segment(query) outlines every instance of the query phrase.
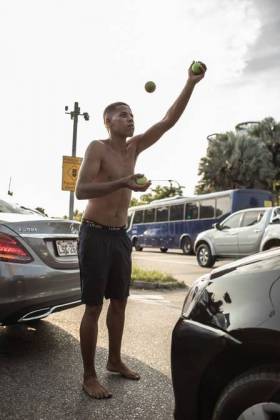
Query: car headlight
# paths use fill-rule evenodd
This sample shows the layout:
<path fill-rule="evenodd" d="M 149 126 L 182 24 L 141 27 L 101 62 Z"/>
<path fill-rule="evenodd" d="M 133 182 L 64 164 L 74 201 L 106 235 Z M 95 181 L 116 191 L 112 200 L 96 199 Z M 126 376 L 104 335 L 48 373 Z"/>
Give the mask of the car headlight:
<path fill-rule="evenodd" d="M 209 283 L 210 275 L 211 274 L 206 274 L 195 281 L 195 282 L 189 291 L 185 299 L 182 310 L 182 317 L 187 318 L 190 314 L 196 303 L 200 298 L 202 293 Z"/>

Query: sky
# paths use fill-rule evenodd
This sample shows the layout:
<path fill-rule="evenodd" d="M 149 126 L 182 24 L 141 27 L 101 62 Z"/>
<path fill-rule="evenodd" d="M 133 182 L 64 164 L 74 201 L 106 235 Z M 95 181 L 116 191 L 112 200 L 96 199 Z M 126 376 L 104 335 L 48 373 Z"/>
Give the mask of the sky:
<path fill-rule="evenodd" d="M 72 111 L 75 101 L 79 102 L 82 112 L 88 112 L 91 120 L 87 121 L 80 117 L 78 125 L 77 156 L 82 157 L 91 140 L 107 138 L 107 132 L 103 124 L 102 114 L 105 107 L 114 101 L 124 101 L 130 105 L 135 116 L 136 134 L 143 132 L 163 117 L 186 83 L 188 67 L 194 59 L 204 61 L 208 68 L 206 76 L 196 87 L 184 113 L 176 125 L 138 158 L 136 171 L 144 174 L 151 180 L 164 180 L 173 179 L 184 187 L 184 196 L 193 195 L 198 179 L 199 160 L 206 155 L 208 134 L 233 130 L 237 123 L 250 120 L 256 121 L 271 116 L 280 122 L 280 1 L 274 0 L 115 0 L 47 0 L 2 0 L 0 4 L 1 84 L 1 109 L 0 199 L 11 199 L 7 194 L 10 178 L 14 201 L 29 207 L 43 207 L 49 215 L 61 217 L 69 212 L 69 192 L 61 191 L 62 169 L 62 155 L 71 155 L 73 122 L 63 109 L 67 104 Z M 143 89 L 147 80 L 153 80 L 157 86 L 156 92 L 150 94 Z M 74 208 L 83 211 L 87 201 L 75 201 Z M 169 184 L 155 181 L 152 186 Z"/>

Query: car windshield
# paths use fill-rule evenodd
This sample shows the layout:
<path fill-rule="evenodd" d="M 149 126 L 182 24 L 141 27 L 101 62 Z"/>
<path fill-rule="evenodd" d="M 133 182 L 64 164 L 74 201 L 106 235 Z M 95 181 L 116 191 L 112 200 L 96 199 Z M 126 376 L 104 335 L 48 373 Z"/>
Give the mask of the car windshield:
<path fill-rule="evenodd" d="M 0 213 L 9 213 L 28 214 L 36 214 L 36 211 L 26 208 L 17 204 L 11 203 L 6 202 L 6 201 L 0 199 Z"/>

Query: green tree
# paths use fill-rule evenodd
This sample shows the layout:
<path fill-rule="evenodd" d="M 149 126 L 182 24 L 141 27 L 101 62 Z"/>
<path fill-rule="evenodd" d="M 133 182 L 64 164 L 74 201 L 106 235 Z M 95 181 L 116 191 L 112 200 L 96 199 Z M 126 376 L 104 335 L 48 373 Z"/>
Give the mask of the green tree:
<path fill-rule="evenodd" d="M 81 221 L 83 214 L 83 212 L 80 212 L 77 208 L 75 211 L 74 209 L 73 216 L 73 220 L 80 221 Z M 68 215 L 64 215 L 63 218 L 64 219 L 69 219 L 69 216 Z"/>
<path fill-rule="evenodd" d="M 280 174 L 280 135 L 279 124 L 276 124 L 273 119 L 265 119 L 258 124 L 251 127 L 247 130 L 238 130 L 236 133 L 232 132 L 223 133 L 216 136 L 209 140 L 206 157 L 203 157 L 200 161 L 198 174 L 202 176 L 196 188 L 196 193 L 203 193 L 228 189 L 241 188 L 262 188 L 271 190 L 273 182 Z"/>
<path fill-rule="evenodd" d="M 179 187 L 174 187 L 172 183 L 169 187 L 165 186 L 162 186 L 158 185 L 151 189 L 151 193 L 144 194 L 140 196 L 140 199 L 132 198 L 130 204 L 130 206 L 135 206 L 145 204 L 147 204 L 154 200 L 156 200 L 170 197 L 178 195 L 181 196 L 183 195 L 182 187 L 178 186 Z"/>
<path fill-rule="evenodd" d="M 252 125 L 252 126 L 248 131 L 248 135 L 252 137 L 257 139 L 263 143 L 269 152 L 271 162 L 275 171 L 274 176 L 276 180 L 280 180 L 280 123 L 278 123 L 271 117 L 267 117 L 261 121 L 257 124 Z"/>
<path fill-rule="evenodd" d="M 39 211 L 41 213 L 46 216 L 48 216 L 44 208 L 40 207 L 36 207 L 35 210 Z"/>
<path fill-rule="evenodd" d="M 83 212 L 80 212 L 77 208 L 73 213 L 73 220 L 80 221 L 82 220 Z"/>

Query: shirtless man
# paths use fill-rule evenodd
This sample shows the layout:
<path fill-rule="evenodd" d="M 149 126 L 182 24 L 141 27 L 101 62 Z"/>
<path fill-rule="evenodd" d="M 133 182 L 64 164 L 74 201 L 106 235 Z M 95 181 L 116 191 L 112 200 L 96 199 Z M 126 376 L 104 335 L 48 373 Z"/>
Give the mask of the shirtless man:
<path fill-rule="evenodd" d="M 150 186 L 150 182 L 140 186 L 136 183 L 136 179 L 142 175 L 134 173 L 136 159 L 141 152 L 152 145 L 168 130 L 175 124 L 182 114 L 186 107 L 196 84 L 204 77 L 206 67 L 202 62 L 203 72 L 199 75 L 194 75 L 189 67 L 187 81 L 181 93 L 162 120 L 155 124 L 144 133 L 133 137 L 134 123 L 132 111 L 128 105 L 120 102 L 109 105 L 104 112 L 104 122 L 109 134 L 109 139 L 91 142 L 87 148 L 76 185 L 76 199 L 87 199 L 88 203 L 81 226 L 79 241 L 79 257 L 81 276 L 82 301 L 86 305 L 80 328 L 80 339 L 84 370 L 83 390 L 90 396 L 94 398 L 108 398 L 113 395 L 103 386 L 98 381 L 94 362 L 98 330 L 98 321 L 101 311 L 104 297 L 110 300 L 107 316 L 107 324 L 109 336 L 109 352 L 107 366 L 107 371 L 116 372 L 129 379 L 137 380 L 141 377 L 124 364 L 121 358 L 121 343 L 124 325 L 125 311 L 129 289 L 131 270 L 131 243 L 126 233 L 127 213 L 132 191 L 144 191 Z"/>

